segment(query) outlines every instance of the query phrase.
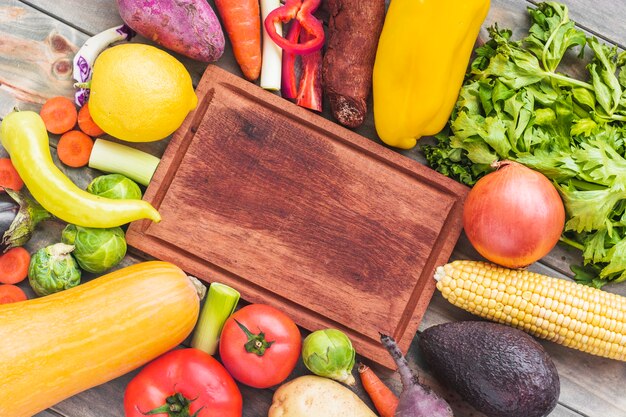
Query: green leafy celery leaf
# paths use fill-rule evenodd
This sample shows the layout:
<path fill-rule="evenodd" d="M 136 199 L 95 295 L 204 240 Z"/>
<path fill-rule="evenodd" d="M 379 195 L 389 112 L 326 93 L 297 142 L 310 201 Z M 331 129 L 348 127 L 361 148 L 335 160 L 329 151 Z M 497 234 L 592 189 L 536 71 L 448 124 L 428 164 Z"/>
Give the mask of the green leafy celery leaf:
<path fill-rule="evenodd" d="M 589 182 L 603 185 L 607 187 L 611 187 L 616 190 L 626 190 L 626 159 L 619 154 L 609 143 L 597 139 L 593 139 L 586 142 L 581 143 L 580 147 L 576 149 L 572 152 L 572 157 L 580 168 L 579 176 Z"/>
<path fill-rule="evenodd" d="M 515 159 L 518 162 L 526 166 L 542 173 L 552 180 L 559 182 L 564 182 L 572 178 L 576 175 L 578 168 L 568 152 L 561 151 L 547 150 L 539 149 L 532 154 L 528 153 L 517 155 Z"/>
<path fill-rule="evenodd" d="M 583 118 L 585 119 L 580 119 L 573 121 L 570 133 L 573 136 L 582 135 L 586 137 L 591 137 L 592 133 L 596 131 L 598 127 L 598 124 L 590 118 Z"/>
<path fill-rule="evenodd" d="M 431 167 L 439 172 L 460 182 L 469 186 L 473 186 L 481 176 L 490 171 L 489 165 L 485 165 L 475 164 L 467 158 L 466 153 L 463 149 L 451 147 L 449 133 L 447 129 L 435 136 L 437 143 L 433 145 L 422 144 L 419 149 L 422 151 Z"/>
<path fill-rule="evenodd" d="M 609 249 L 606 259 L 608 265 L 603 268 L 600 273 L 600 278 L 611 279 L 617 282 L 621 282 L 626 280 L 626 239 L 625 237 Z"/>
<path fill-rule="evenodd" d="M 538 4 L 537 9 L 527 8 L 533 23 L 529 30 L 529 35 L 524 41 L 526 47 L 542 62 L 544 70 L 551 72 L 555 71 L 561 61 L 567 50 L 575 46 L 580 46 L 580 57 L 584 52 L 584 48 L 586 41 L 586 37 L 584 33 L 576 28 L 574 23 L 569 19 L 567 6 L 554 2 L 547 2 Z"/>
<path fill-rule="evenodd" d="M 563 199 L 566 210 L 569 218 L 566 223 L 565 230 L 573 230 L 577 232 L 597 230 L 607 227 L 613 209 L 620 200 L 626 198 L 626 190 L 613 187 L 606 187 L 601 189 L 579 190 L 571 183 L 567 185 L 560 185 L 557 187 Z"/>
<path fill-rule="evenodd" d="M 578 283 L 594 287 L 599 289 L 607 283 L 607 280 L 598 279 L 599 274 L 601 270 L 599 266 L 593 265 L 589 265 L 582 267 L 578 265 L 571 265 L 570 268 L 575 275 L 574 275 L 573 279 Z"/>
<path fill-rule="evenodd" d="M 605 260 L 607 255 L 607 245 L 608 229 L 604 228 L 591 233 L 587 234 L 584 239 L 583 260 L 584 258 L 585 263 L 599 263 Z"/>
<path fill-rule="evenodd" d="M 623 88 L 626 88 L 626 69 L 625 71 L 626 63 L 626 51 L 621 51 L 617 57 L 617 61 L 616 66 L 617 64 L 619 74 L 618 77 L 620 84 Z"/>
<path fill-rule="evenodd" d="M 593 59 L 587 66 L 591 76 L 596 98 L 602 108 L 608 116 L 612 116 L 621 102 L 622 89 L 619 81 L 616 75 L 617 65 L 616 67 L 617 48 L 601 43 L 594 37 L 589 39 L 588 43 L 595 55 Z"/>

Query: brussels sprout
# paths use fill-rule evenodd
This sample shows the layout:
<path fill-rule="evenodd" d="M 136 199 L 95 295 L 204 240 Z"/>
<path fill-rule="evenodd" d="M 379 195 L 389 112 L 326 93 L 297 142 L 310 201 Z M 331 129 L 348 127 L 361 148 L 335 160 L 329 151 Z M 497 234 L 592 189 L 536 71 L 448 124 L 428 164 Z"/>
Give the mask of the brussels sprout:
<path fill-rule="evenodd" d="M 87 191 L 92 194 L 113 199 L 142 199 L 142 193 L 137 183 L 125 176 L 120 174 L 109 174 L 97 177 L 91 181 L 87 188 Z"/>
<path fill-rule="evenodd" d="M 116 265 L 124 258 L 127 248 L 124 231 L 120 227 L 108 228 L 89 228 L 68 224 L 64 229 L 62 233 L 62 242 L 70 245 L 74 245 L 75 249 L 73 255 L 82 269 L 89 272 L 98 273 L 106 271 Z"/>
<path fill-rule="evenodd" d="M 70 254 L 74 249 L 74 246 L 62 243 L 58 243 L 38 250 L 32 257 L 29 267 L 28 276 L 30 285 L 36 294 L 40 296 L 44 296 L 77 286 L 80 282 L 81 276 L 81 272 L 76 261 Z"/>
<path fill-rule="evenodd" d="M 303 343 L 302 356 L 305 366 L 312 372 L 317 375 L 330 378 L 349 385 L 353 385 L 356 381 L 351 372 L 354 365 L 356 352 L 349 338 L 341 331 L 334 329 L 325 329 L 316 331 L 307 336 Z"/>

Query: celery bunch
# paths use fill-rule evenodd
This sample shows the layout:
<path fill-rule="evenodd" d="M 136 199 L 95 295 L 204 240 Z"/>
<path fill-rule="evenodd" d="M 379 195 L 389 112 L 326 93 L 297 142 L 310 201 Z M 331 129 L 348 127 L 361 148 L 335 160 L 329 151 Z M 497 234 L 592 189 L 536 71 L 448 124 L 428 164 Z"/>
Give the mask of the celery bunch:
<path fill-rule="evenodd" d="M 438 135 L 436 145 L 421 146 L 429 164 L 438 171 L 470 186 L 491 170 L 490 163 L 509 158 L 541 172 L 554 181 L 564 201 L 568 217 L 562 241 L 582 250 L 585 268 L 572 267 L 579 282 L 599 287 L 611 280 L 626 281 L 626 151 L 624 141 L 626 131 L 626 53 L 617 54 L 617 48 L 606 45 L 580 31 L 569 18 L 567 6 L 556 2 L 545 2 L 528 11 L 532 22 L 528 37 L 519 41 L 511 40 L 511 31 L 494 26 L 489 29 L 490 40 L 478 49 L 469 69 L 447 129 Z M 559 65 L 565 56 L 586 67 L 585 77 L 576 77 L 558 72 Z M 584 62 L 583 51 L 591 49 L 592 58 Z M 571 49 L 580 50 L 577 57 L 566 53 Z"/>

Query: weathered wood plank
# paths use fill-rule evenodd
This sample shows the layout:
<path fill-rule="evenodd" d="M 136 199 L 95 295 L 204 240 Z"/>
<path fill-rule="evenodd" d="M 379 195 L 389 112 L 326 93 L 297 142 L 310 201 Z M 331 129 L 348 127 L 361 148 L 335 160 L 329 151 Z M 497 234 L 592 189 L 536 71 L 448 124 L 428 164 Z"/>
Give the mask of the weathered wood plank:
<path fill-rule="evenodd" d="M 33 109 L 42 104 L 46 98 L 58 95 L 73 96 L 71 77 L 73 56 L 77 49 L 77 44 L 81 44 L 86 39 L 85 35 L 52 18 L 14 0 L 5 0 L 0 5 L 0 117 L 4 116 L 15 106 L 25 109 Z"/>
<path fill-rule="evenodd" d="M 57 33 L 67 40 L 73 52 L 90 35 L 120 23 L 114 0 L 99 0 L 87 3 L 76 0 L 57 2 L 34 0 L 25 2 L 70 23 L 66 25 L 15 0 L 1 0 L 0 5 L 0 111 L 0 118 L 16 104 L 23 108 L 37 109 L 45 97 L 61 94 L 71 96 L 71 79 L 49 79 L 56 59 L 70 57 L 73 53 L 60 54 L 51 49 L 50 39 Z M 562 384 L 561 404 L 550 416 L 620 416 L 626 414 L 626 406 L 620 392 L 626 378 L 626 371 L 623 364 L 576 352 L 548 342 L 542 342 L 557 364 Z M 58 416 L 55 410 L 68 417 L 123 416 L 121 401 L 130 374 L 76 396 L 58 405 L 53 411 L 40 413 L 38 417 Z M 601 0 L 592 7 L 582 0 L 569 0 L 571 16 L 590 30 L 598 30 L 623 45 L 620 21 L 625 17 L 624 4 Z M 495 21 L 515 29 L 521 37 L 528 25 L 525 9 L 527 3 L 519 0 L 495 0 L 485 26 Z M 422 324 L 422 329 L 437 323 L 453 320 L 473 319 L 472 315 L 450 306 L 437 292 Z M 568 271 L 568 265 L 577 258 L 576 252 L 557 248 L 544 261 L 532 268 L 560 276 Z M 265 415 L 271 399 L 271 390 L 258 390 L 242 387 L 246 403 L 244 415 L 251 416 Z M 51 243 L 59 237 L 63 222 L 53 221 L 43 225 L 33 241 L 27 246 L 31 251 L 47 242 Z M 98 173 L 92 170 L 75 170 L 65 169 L 66 173 L 83 187 Z M 462 240 L 457 247 L 456 257 L 477 257 L 468 243 Z M 228 49 L 218 64 L 236 73 L 238 69 Z M 376 138 L 370 111 L 368 121 L 358 132 L 370 138 Z M 395 391 L 399 393 L 399 381 L 396 373 L 380 370 Z M 186 62 L 194 80 L 198 80 L 205 65 Z M 14 56 L 5 39 L 15 48 L 29 48 L 36 54 L 30 57 L 20 53 Z M 423 163 L 423 159 L 418 149 L 400 152 Z M 463 405 L 454 404 L 459 416 L 476 415 Z M 408 356 L 412 364 L 419 365 L 416 346 L 412 346 Z M 163 151 L 152 144 L 140 145 L 156 155 Z M 626 286 L 616 285 L 605 288 L 611 291 L 624 293 Z M 422 370 L 426 382 L 438 387 L 427 372 Z M 105 406 L 114 408 L 113 414 L 106 414 Z M 46 67 L 41 67 L 42 55 L 46 57 Z M 582 414 L 574 413 L 570 408 L 580 410 Z M 136 261 L 129 257 L 124 263 Z"/>

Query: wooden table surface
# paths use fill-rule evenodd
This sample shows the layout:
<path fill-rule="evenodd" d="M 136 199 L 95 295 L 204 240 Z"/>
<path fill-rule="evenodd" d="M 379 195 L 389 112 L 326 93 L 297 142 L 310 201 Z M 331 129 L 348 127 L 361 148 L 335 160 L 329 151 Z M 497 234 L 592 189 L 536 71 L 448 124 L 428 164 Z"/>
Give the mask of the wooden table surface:
<path fill-rule="evenodd" d="M 88 37 L 121 23 L 115 0 L 22 0 L 0 0 L 0 118 L 14 108 L 38 110 L 46 98 L 58 95 L 73 96 L 71 71 L 73 55 Z M 555 361 L 560 376 L 561 388 L 559 403 L 550 416 L 561 417 L 569 416 L 612 417 L 626 416 L 626 363 L 595 357 L 548 342 L 540 341 Z M 626 44 L 626 2 L 622 0 L 566 0 L 572 18 L 584 30 L 623 49 Z M 125 387 L 136 371 L 117 379 L 74 396 L 36 415 L 40 417 L 66 416 L 71 417 L 123 417 L 122 399 Z M 514 37 L 524 36 L 529 25 L 526 10 L 535 1 L 515 0 L 492 0 L 491 10 L 482 29 L 496 22 L 514 30 Z M 565 278 L 570 274 L 569 264 L 581 262 L 580 254 L 573 250 L 558 246 L 543 260 L 531 266 L 532 270 Z M 419 329 L 443 322 L 472 319 L 472 315 L 451 306 L 436 292 Z M 442 389 L 420 365 L 415 340 L 407 356 L 411 364 L 418 369 L 423 380 L 449 399 L 458 417 L 481 416 L 453 394 Z M 266 416 L 273 393 L 272 389 L 260 390 L 241 386 L 244 402 L 244 416 Z M 51 220 L 42 225 L 27 246 L 31 252 L 45 245 L 58 241 L 64 223 Z M 99 173 L 87 168 L 72 169 L 61 167 L 83 189 Z M 452 259 L 476 259 L 480 258 L 462 235 L 453 254 Z M 189 70 L 195 83 L 200 79 L 206 65 L 179 57 Z M 401 390 L 397 373 L 379 368 L 375 368 L 397 394 Z M 240 75 L 229 46 L 217 65 Z M 168 143 L 164 141 L 136 146 L 159 157 Z M 380 143 L 376 137 L 370 112 L 368 120 L 357 132 Z M 605 290 L 626 295 L 626 283 L 605 286 Z M 418 149 L 402 152 L 406 157 L 425 162 Z M 305 373 L 305 367 L 300 363 L 291 377 Z M 128 255 L 122 265 L 138 262 L 132 255 Z M 59 137 L 51 136 L 53 154 Z M 369 403 L 360 386 L 354 390 Z M 148 42 L 137 37 L 134 42 Z M 6 151 L 0 150 L 1 156 L 6 156 Z M 486 37 L 484 29 L 480 36 Z"/>

